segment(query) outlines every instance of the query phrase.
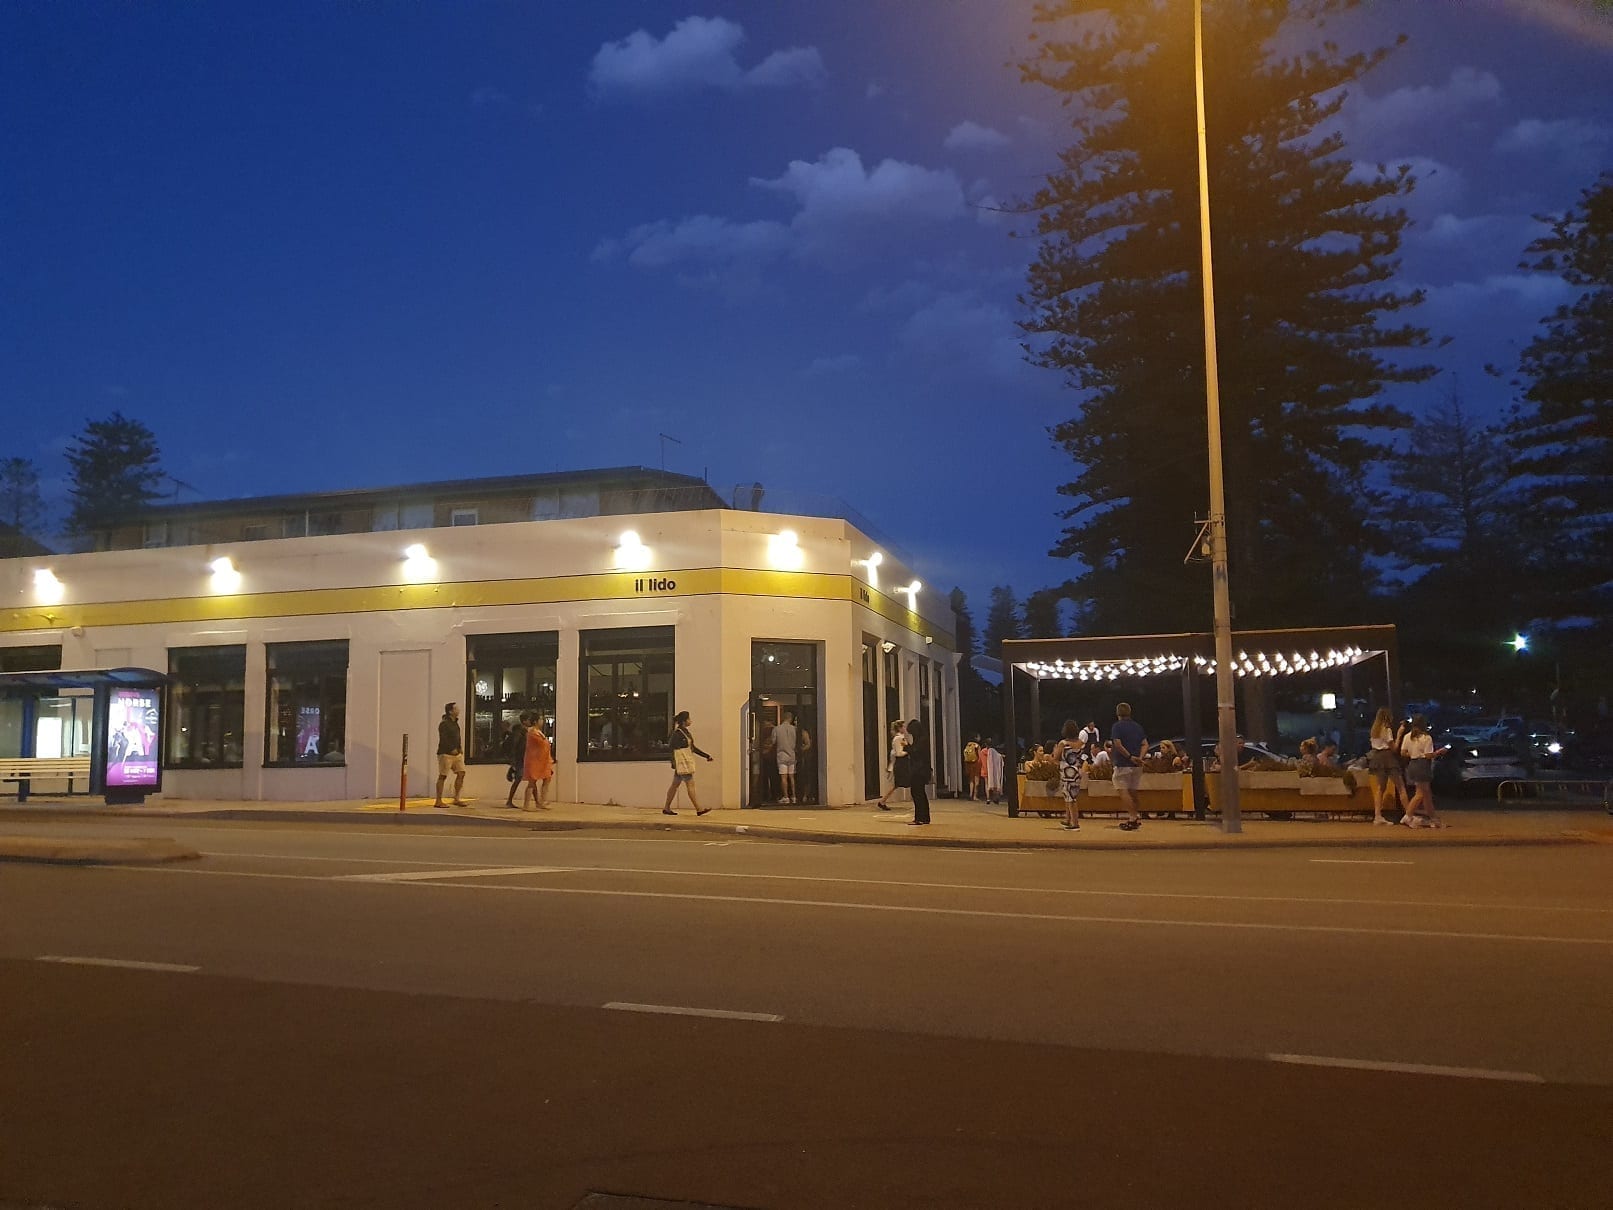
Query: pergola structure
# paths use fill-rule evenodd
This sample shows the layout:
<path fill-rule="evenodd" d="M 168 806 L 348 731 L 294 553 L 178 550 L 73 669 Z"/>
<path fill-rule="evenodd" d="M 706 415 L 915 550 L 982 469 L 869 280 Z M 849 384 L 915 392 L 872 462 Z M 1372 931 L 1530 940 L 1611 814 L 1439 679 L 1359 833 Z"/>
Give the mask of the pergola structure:
<path fill-rule="evenodd" d="M 1198 684 L 1199 677 L 1215 675 L 1214 634 L 1197 633 L 1006 640 L 1002 643 L 1004 725 L 1006 752 L 1013 761 L 1018 737 L 1015 700 L 1016 673 L 1030 678 L 1032 734 L 1041 734 L 1040 688 L 1043 681 L 1102 683 L 1167 675 L 1180 676 L 1183 691 L 1184 729 L 1193 766 L 1196 802 L 1204 802 Z M 1233 631 L 1234 671 L 1239 678 L 1285 677 L 1330 669 L 1340 669 L 1344 701 L 1354 701 L 1354 668 L 1382 656 L 1386 705 L 1393 709 L 1397 699 L 1398 659 L 1395 627 L 1390 625 Z M 1017 780 L 1007 777 L 1010 806 L 1017 809 Z"/>

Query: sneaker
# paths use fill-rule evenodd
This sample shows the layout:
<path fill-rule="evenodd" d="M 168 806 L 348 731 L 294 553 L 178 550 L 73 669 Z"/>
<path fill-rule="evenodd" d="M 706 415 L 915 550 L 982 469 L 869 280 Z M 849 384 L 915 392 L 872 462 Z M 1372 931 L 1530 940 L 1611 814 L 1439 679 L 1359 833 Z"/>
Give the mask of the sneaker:
<path fill-rule="evenodd" d="M 1387 826 L 1391 825 L 1391 821 L 1381 817 L 1373 820 L 1373 824 L 1376 826 Z"/>
<path fill-rule="evenodd" d="M 1073 824 L 1066 823 L 1061 826 L 1067 831 L 1080 831 L 1079 823 Z"/>
<path fill-rule="evenodd" d="M 1120 830 L 1127 831 L 1135 831 L 1139 829 L 1141 825 L 1141 820 L 1126 819 L 1119 824 Z"/>

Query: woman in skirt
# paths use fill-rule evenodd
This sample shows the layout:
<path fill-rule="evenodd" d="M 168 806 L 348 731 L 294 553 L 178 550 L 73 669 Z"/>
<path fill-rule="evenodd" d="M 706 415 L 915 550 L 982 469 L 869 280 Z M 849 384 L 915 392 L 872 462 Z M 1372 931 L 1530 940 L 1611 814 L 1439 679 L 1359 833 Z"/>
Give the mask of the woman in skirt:
<path fill-rule="evenodd" d="M 911 798 L 911 783 L 909 750 L 912 745 L 905 720 L 893 722 L 888 768 L 891 778 L 890 788 L 876 801 L 880 810 L 890 810 L 887 800 L 898 790 L 908 790 Z"/>

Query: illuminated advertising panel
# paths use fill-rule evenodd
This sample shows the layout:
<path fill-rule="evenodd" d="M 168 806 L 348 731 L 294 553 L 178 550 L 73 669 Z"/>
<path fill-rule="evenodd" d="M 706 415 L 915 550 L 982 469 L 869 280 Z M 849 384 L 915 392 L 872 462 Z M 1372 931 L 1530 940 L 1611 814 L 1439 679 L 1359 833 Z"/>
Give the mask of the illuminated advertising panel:
<path fill-rule="evenodd" d="M 114 689 L 111 693 L 106 738 L 106 766 L 105 783 L 107 787 L 154 788 L 160 785 L 160 689 L 155 687 Z"/>

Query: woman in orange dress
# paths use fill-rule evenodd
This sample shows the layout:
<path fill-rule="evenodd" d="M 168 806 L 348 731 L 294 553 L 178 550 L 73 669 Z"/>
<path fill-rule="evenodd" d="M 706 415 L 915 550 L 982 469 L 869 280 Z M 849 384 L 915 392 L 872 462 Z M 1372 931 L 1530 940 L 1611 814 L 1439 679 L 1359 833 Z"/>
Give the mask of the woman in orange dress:
<path fill-rule="evenodd" d="M 522 772 L 527 784 L 522 809 L 528 811 L 547 809 L 545 800 L 549 783 L 555 771 L 555 765 L 551 742 L 541 729 L 543 719 L 535 719 L 527 734 L 524 764 Z"/>

